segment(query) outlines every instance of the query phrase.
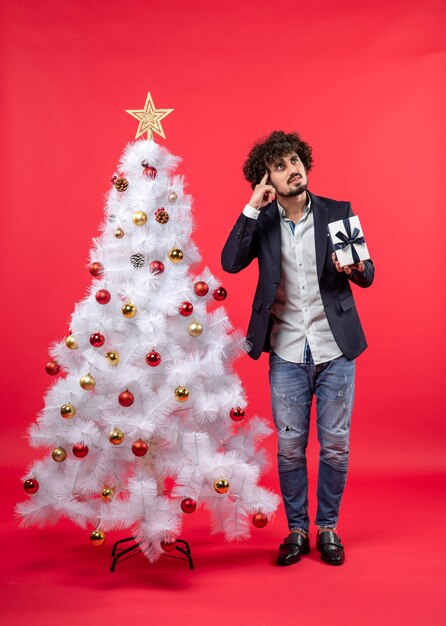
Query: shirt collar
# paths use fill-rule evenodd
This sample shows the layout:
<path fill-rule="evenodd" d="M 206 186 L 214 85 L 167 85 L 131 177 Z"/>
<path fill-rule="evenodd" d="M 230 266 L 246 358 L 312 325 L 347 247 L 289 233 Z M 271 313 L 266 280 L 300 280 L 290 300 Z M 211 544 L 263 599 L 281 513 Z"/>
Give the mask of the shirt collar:
<path fill-rule="evenodd" d="M 311 197 L 309 193 L 307 193 L 307 203 L 304 210 L 303 217 L 307 217 L 311 209 Z M 278 201 L 277 200 L 277 204 L 279 212 L 280 217 L 284 219 L 286 221 L 290 221 L 290 219 L 286 216 L 286 212 L 284 208 L 282 207 Z"/>

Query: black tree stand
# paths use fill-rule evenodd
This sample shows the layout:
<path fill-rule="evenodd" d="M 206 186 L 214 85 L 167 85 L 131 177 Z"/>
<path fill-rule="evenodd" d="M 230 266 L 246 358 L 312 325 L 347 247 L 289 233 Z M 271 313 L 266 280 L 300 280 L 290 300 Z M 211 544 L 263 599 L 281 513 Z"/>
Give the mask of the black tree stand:
<path fill-rule="evenodd" d="M 117 564 L 141 553 L 140 543 L 135 541 L 135 537 L 131 537 L 119 540 L 114 544 L 111 555 L 113 559 L 110 572 L 114 572 Z M 184 540 L 180 539 L 176 539 L 177 546 L 176 544 L 175 550 L 183 554 L 185 558 L 173 554 L 165 553 L 161 556 L 164 556 L 184 561 L 188 561 L 190 570 L 194 569 L 194 567 L 191 555 L 191 551 L 188 543 Z M 121 545 L 129 542 L 133 542 L 126 547 L 121 547 Z"/>

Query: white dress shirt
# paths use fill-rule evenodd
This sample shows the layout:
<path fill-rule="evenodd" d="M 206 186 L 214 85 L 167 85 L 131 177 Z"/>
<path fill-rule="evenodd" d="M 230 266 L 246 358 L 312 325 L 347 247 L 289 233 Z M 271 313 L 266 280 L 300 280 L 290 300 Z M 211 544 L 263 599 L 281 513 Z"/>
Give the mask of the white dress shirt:
<path fill-rule="evenodd" d="M 282 269 L 280 282 L 272 308 L 273 324 L 270 339 L 271 347 L 278 356 L 290 362 L 299 363 L 305 362 L 305 346 L 308 341 L 314 363 L 318 364 L 329 361 L 342 355 L 330 329 L 321 298 L 317 274 L 313 213 L 311 209 L 311 199 L 308 195 L 308 203 L 301 218 L 296 225 L 287 217 L 284 208 L 277 203 L 280 216 Z M 248 218 L 257 219 L 259 211 L 247 204 L 243 212 Z"/>

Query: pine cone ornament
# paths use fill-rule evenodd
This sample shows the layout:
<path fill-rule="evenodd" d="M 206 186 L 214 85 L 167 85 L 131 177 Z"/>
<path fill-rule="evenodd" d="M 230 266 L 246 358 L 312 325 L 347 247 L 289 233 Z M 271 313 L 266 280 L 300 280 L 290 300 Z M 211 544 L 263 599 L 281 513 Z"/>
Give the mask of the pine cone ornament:
<path fill-rule="evenodd" d="M 138 269 L 139 268 L 143 267 L 144 263 L 145 263 L 145 259 L 144 255 L 140 253 L 135 253 L 137 254 L 133 254 L 130 258 L 130 261 L 133 266 L 134 267 Z"/>
<path fill-rule="evenodd" d="M 127 189 L 129 184 L 126 178 L 117 178 L 113 183 L 118 192 L 122 192 L 126 190 Z"/>
<path fill-rule="evenodd" d="M 169 219 L 169 215 L 165 209 L 164 208 L 160 208 L 156 210 L 155 215 L 155 219 L 158 223 L 163 224 L 167 223 Z"/>

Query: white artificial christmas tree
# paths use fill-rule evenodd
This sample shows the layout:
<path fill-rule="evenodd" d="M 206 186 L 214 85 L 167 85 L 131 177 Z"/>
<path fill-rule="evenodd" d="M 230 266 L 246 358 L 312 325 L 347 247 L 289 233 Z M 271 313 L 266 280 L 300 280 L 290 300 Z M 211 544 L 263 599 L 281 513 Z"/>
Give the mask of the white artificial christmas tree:
<path fill-rule="evenodd" d="M 257 445 L 271 430 L 259 417 L 245 418 L 246 398 L 240 381 L 233 369 L 233 362 L 246 351 L 246 341 L 240 333 L 233 330 L 224 308 L 208 306 L 225 298 L 227 293 L 207 269 L 194 277 L 190 267 L 201 259 L 192 239 L 191 197 L 185 194 L 183 178 L 173 174 L 180 160 L 151 139 L 153 129 L 163 136 L 159 115 L 149 95 L 144 110 L 139 112 L 140 125 L 150 138 L 127 145 L 106 200 L 106 214 L 99 237 L 93 240 L 89 267 L 93 280 L 86 297 L 76 305 L 70 324 L 70 336 L 52 346 L 48 374 L 63 374 L 47 392 L 43 409 L 30 429 L 31 445 L 50 449 L 47 459 L 35 462 L 26 473 L 24 487 L 29 499 L 16 507 L 23 525 L 42 524 L 64 515 L 82 527 L 92 525 L 91 542 L 98 545 L 104 543 L 106 530 L 128 528 L 147 557 L 153 562 L 178 538 L 184 514 L 192 513 L 201 503 L 211 511 L 214 532 L 223 532 L 227 539 L 248 538 L 251 524 L 262 527 L 278 507 L 278 496 L 257 484 L 265 464 L 265 452 Z M 166 478 L 174 486 L 166 491 Z"/>

